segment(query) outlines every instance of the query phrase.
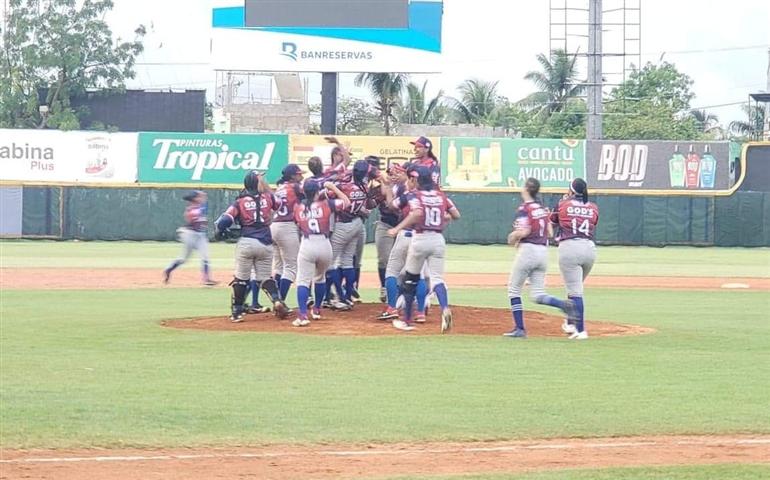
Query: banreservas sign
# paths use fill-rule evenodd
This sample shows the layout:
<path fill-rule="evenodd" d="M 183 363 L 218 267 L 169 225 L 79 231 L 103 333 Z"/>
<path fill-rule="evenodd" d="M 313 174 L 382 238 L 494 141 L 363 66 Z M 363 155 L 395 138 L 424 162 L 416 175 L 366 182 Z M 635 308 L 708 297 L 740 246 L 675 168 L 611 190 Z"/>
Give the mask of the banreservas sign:
<path fill-rule="evenodd" d="M 288 136 L 273 134 L 204 134 L 182 133 L 140 133 L 138 151 L 138 178 L 141 183 L 190 183 L 213 184 L 240 184 L 246 172 L 250 170 L 257 170 L 264 173 L 271 182 L 277 180 L 288 160 Z"/>

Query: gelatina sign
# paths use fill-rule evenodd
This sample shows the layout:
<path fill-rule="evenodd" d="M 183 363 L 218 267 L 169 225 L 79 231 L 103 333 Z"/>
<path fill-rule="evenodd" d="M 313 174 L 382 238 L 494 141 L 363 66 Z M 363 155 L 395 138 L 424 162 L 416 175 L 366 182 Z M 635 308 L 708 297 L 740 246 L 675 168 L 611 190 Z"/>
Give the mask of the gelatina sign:
<path fill-rule="evenodd" d="M 718 190 L 728 190 L 731 186 L 731 163 L 736 160 L 730 156 L 729 142 L 611 141 L 588 141 L 586 145 L 586 169 L 587 181 L 592 188 L 599 189 L 711 192 Z"/>

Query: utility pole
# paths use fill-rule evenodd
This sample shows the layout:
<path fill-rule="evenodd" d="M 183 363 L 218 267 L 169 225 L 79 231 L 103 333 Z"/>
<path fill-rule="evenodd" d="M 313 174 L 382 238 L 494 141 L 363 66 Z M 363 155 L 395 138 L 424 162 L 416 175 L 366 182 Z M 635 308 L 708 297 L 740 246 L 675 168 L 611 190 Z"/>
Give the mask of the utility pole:
<path fill-rule="evenodd" d="M 588 140 L 599 140 L 603 138 L 602 112 L 602 30 L 602 0 L 589 0 L 589 16 L 588 63 L 588 113 L 587 136 Z"/>
<path fill-rule="evenodd" d="M 770 102 L 765 102 L 765 110 L 763 130 L 763 139 L 770 140 Z M 768 58 L 767 79 L 767 83 L 766 92 L 770 93 L 770 47 L 768 50 Z"/>

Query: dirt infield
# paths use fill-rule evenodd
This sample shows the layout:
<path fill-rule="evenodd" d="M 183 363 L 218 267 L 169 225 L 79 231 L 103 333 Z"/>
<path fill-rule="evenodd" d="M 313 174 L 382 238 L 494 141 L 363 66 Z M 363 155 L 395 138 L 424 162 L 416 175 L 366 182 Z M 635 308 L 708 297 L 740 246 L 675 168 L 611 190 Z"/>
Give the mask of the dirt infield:
<path fill-rule="evenodd" d="M 124 289 L 198 286 L 200 281 L 199 271 L 187 269 L 176 272 L 172 283 L 168 286 L 161 284 L 161 271 L 157 269 L 89 269 L 67 268 L 0 268 L 0 288 L 5 289 Z M 756 290 L 770 290 L 770 278 L 691 277 L 601 276 L 588 277 L 587 286 L 602 288 L 647 289 L 718 290 L 724 288 L 746 288 Z M 450 273 L 445 275 L 447 283 L 454 287 L 504 287 L 507 283 L 508 275 L 503 273 Z M 362 276 L 361 283 L 364 288 L 379 287 L 379 282 L 375 273 L 365 272 Z M 552 287 L 560 287 L 564 284 L 560 275 L 547 275 L 547 284 Z M 224 281 L 222 287 L 230 278 L 230 273 L 215 272 L 219 279 Z"/>
<path fill-rule="evenodd" d="M 351 312 L 324 312 L 324 319 L 312 322 L 309 327 L 297 328 L 291 325 L 292 316 L 285 320 L 278 320 L 273 314 L 248 315 L 243 323 L 231 323 L 226 316 L 168 320 L 161 322 L 166 327 L 189 329 L 264 332 L 278 332 L 338 336 L 428 335 L 440 335 L 440 316 L 436 307 L 429 313 L 426 324 L 417 325 L 416 331 L 408 332 L 399 331 L 392 327 L 390 321 L 379 321 L 374 318 L 383 310 L 381 304 L 360 304 Z M 464 307 L 452 307 L 454 321 L 453 334 L 492 336 L 498 336 L 511 329 L 511 316 L 508 310 L 500 309 Z M 561 328 L 562 318 L 537 312 L 526 312 L 525 316 L 528 335 L 532 337 L 564 337 Z M 603 322 L 588 321 L 586 325 L 590 335 L 594 337 L 637 335 L 655 332 L 652 328 Z"/>
<path fill-rule="evenodd" d="M 413 475 L 485 474 L 560 469 L 739 463 L 770 463 L 770 436 L 740 436 L 678 436 L 542 440 L 507 442 L 421 443 L 303 446 L 277 446 L 245 448 L 138 450 L 3 451 L 0 466 L 0 478 L 92 480 L 103 479 L 143 480 L 148 478 L 169 480 L 174 479 L 253 478 L 262 480 L 317 479 L 361 479 Z"/>

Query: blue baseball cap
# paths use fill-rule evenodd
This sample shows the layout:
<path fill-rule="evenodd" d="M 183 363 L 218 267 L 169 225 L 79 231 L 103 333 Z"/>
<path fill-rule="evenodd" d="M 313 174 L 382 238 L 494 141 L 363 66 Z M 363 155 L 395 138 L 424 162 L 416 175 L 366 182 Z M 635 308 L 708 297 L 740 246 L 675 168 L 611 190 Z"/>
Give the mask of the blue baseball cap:
<path fill-rule="evenodd" d="M 414 141 L 410 142 L 413 145 L 418 145 L 424 147 L 428 149 L 432 149 L 432 142 L 427 138 L 423 136 L 420 137 Z"/>
<path fill-rule="evenodd" d="M 289 164 L 284 167 L 282 171 L 282 175 L 284 178 L 288 178 L 295 175 L 303 173 L 301 169 L 298 165 L 294 164 Z"/>

